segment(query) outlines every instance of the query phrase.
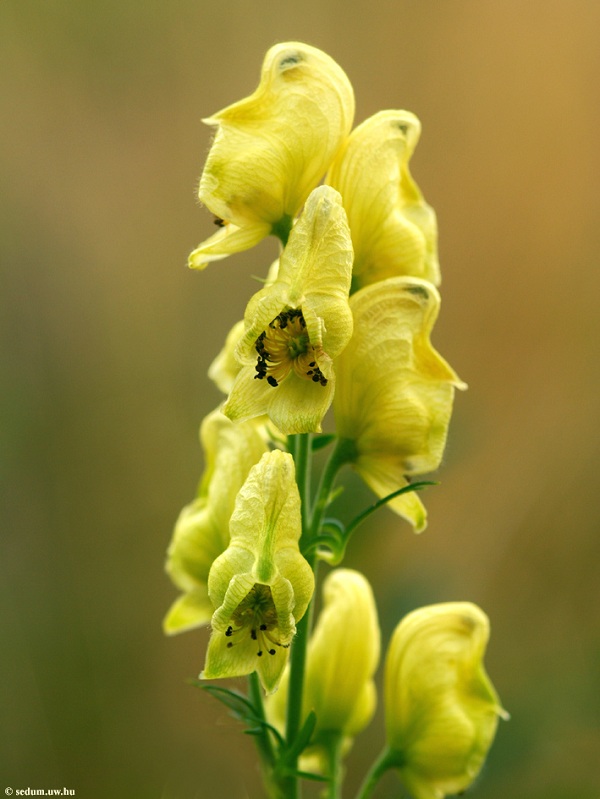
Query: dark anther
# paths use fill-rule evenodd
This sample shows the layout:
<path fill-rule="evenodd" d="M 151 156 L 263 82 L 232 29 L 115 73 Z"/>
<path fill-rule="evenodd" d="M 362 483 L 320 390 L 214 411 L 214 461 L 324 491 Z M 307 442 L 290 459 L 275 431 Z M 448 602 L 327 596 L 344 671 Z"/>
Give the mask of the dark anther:
<path fill-rule="evenodd" d="M 260 630 L 262 631 L 266 631 L 267 629 L 267 625 L 265 624 L 261 624 L 260 626 Z"/>
<path fill-rule="evenodd" d="M 267 381 L 272 387 L 276 387 L 278 386 L 278 382 L 272 375 L 268 375 L 270 376 L 267 376 Z"/>
<path fill-rule="evenodd" d="M 233 634 L 233 630 L 232 626 L 229 626 L 226 631 L 225 634 L 228 638 L 229 637 Z"/>
<path fill-rule="evenodd" d="M 227 648 L 232 648 L 233 646 L 233 642 L 228 642 L 227 644 Z"/>
<path fill-rule="evenodd" d="M 316 366 L 316 362 L 314 361 L 309 363 L 309 367 L 313 368 L 314 367 Z"/>
<path fill-rule="evenodd" d="M 261 657 L 263 653 L 262 651 L 258 651 L 257 654 L 257 656 Z"/>
<path fill-rule="evenodd" d="M 226 223 L 225 222 L 221 217 L 215 216 L 214 220 L 214 224 L 218 226 L 219 227 L 224 227 Z"/>
<path fill-rule="evenodd" d="M 257 640 L 257 634 L 255 629 L 252 629 L 251 632 L 251 636 L 252 640 Z"/>
<path fill-rule="evenodd" d="M 270 655 L 274 655 L 276 654 L 276 650 L 275 649 L 271 649 L 269 650 L 268 650 Z"/>

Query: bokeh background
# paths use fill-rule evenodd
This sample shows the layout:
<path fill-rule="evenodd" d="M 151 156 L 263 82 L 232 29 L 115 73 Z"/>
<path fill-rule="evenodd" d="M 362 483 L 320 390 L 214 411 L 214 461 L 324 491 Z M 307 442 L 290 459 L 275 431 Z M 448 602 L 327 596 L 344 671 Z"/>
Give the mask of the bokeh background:
<path fill-rule="evenodd" d="M 597 799 L 600 795 L 600 673 L 598 372 L 600 49 L 600 4 L 593 0 L 308 0 L 296 3 L 189 0 L 2 0 L 0 7 L 0 81 L 2 413 L 2 634 L 0 788 L 70 788 L 79 799 L 242 799 L 261 796 L 252 745 L 218 703 L 186 682 L 203 666 L 205 631 L 164 639 L 160 621 L 176 592 L 163 573 L 163 557 L 178 510 L 192 498 L 203 465 L 196 428 L 220 398 L 205 371 L 232 325 L 276 252 L 274 241 L 196 274 L 185 269 L 186 254 L 214 229 L 210 215 L 195 202 L 195 188 L 211 135 L 200 119 L 255 89 L 264 51 L 276 41 L 299 39 L 325 49 L 344 67 L 356 90 L 358 123 L 381 108 L 408 108 L 420 116 L 424 128 L 412 172 L 439 216 L 443 306 L 433 341 L 471 387 L 458 398 L 440 485 L 426 494 L 431 526 L 420 538 L 385 510 L 352 544 L 348 564 L 363 570 L 376 586 L 386 640 L 400 615 L 420 604 L 460 598 L 478 602 L 493 619 L 487 667 L 513 720 L 503 724 L 473 797 L 524 799 Z M 350 786 L 357 784 L 383 740 L 381 715 L 357 741 L 347 769 Z M 382 783 L 377 797 L 399 797 L 399 787 L 391 774 Z"/>

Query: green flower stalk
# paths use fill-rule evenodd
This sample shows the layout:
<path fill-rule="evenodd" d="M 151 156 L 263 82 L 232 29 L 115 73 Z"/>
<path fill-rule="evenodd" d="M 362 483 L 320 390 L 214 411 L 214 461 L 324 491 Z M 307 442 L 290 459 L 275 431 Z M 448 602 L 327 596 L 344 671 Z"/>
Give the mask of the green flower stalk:
<path fill-rule="evenodd" d="M 354 319 L 354 333 L 350 342 L 336 362 L 337 386 L 334 409 L 338 435 L 349 442 L 347 448 L 352 465 L 373 491 L 382 498 L 407 485 L 410 477 L 431 472 L 439 466 L 444 450 L 453 403 L 454 389 L 466 387 L 453 370 L 431 345 L 430 334 L 439 311 L 440 299 L 437 289 L 431 284 L 418 278 L 398 277 L 375 283 L 352 295 L 350 303 Z M 389 504 L 392 509 L 409 520 L 417 532 L 426 527 L 426 511 L 416 493 L 412 492 L 395 497 Z"/>
<path fill-rule="evenodd" d="M 239 492 L 230 522 L 230 542 L 228 548 L 213 562 L 208 579 L 208 591 L 214 610 L 211 622 L 212 632 L 201 678 L 208 679 L 242 676 L 257 671 L 265 691 L 269 694 L 276 689 L 288 659 L 288 650 L 296 630 L 295 624 L 305 613 L 315 588 L 312 569 L 299 552 L 298 543 L 301 532 L 300 500 L 295 480 L 294 462 L 290 454 L 276 450 L 265 454 L 250 471 L 248 478 Z"/>
<path fill-rule="evenodd" d="M 238 492 L 244 483 L 252 467 L 268 449 L 261 426 L 255 422 L 235 425 L 217 409 L 207 416 L 201 424 L 200 436 L 205 458 L 205 470 L 201 481 L 197 498 L 183 509 L 176 524 L 167 555 L 166 569 L 173 582 L 183 593 L 173 604 L 164 621 L 165 633 L 173 634 L 207 624 L 210 620 L 213 610 L 208 594 L 208 576 L 212 563 L 225 549 L 229 542 L 229 523 Z"/>
<path fill-rule="evenodd" d="M 409 162 L 420 136 L 421 125 L 417 117 L 408 111 L 389 110 L 379 112 L 365 121 L 354 130 L 339 153 L 327 176 L 327 182 L 341 193 L 349 221 L 355 255 L 353 287 L 358 288 L 394 276 L 408 275 L 426 279 L 436 285 L 441 282 L 437 250 L 437 224 L 434 210 L 426 203 L 409 170 Z"/>
<path fill-rule="evenodd" d="M 280 258 L 277 276 L 272 284 L 264 286 L 250 301 L 245 312 L 245 332 L 236 349 L 236 356 L 241 366 L 222 411 L 235 422 L 266 414 L 285 435 L 320 431 L 322 419 L 332 402 L 335 382 L 333 359 L 341 353 L 352 335 L 352 315 L 348 302 L 352 263 L 352 250 L 349 230 L 339 194 L 329 186 L 321 186 L 312 192 Z"/>
<path fill-rule="evenodd" d="M 308 645 L 303 702 L 303 718 L 312 710 L 316 715 L 316 723 L 310 746 L 303 760 L 303 767 L 326 772 L 329 752 L 332 741 L 339 741 L 344 752 L 348 751 L 355 736 L 369 724 L 376 709 L 376 690 L 373 677 L 379 663 L 380 649 L 380 632 L 375 602 L 370 584 L 361 573 L 348 569 L 336 569 L 330 573 L 323 583 L 323 595 L 324 605 Z M 268 713 L 278 727 L 283 730 L 290 672 L 286 671 L 279 691 L 269 700 Z"/>
<path fill-rule="evenodd" d="M 408 614 L 395 629 L 387 654 L 385 672 L 385 696 L 388 760 L 399 768 L 401 778 L 414 799 L 437 799 L 466 790 L 479 773 L 495 734 L 499 716 L 508 718 L 482 665 L 489 634 L 489 620 L 481 609 L 467 601 L 428 606 Z"/>
<path fill-rule="evenodd" d="M 259 86 L 252 95 L 222 110 L 203 122 L 216 127 L 216 135 L 200 180 L 199 198 L 218 219 L 221 229 L 190 254 L 189 266 L 202 269 L 210 262 L 249 248 L 271 233 L 285 239 L 294 218 L 325 173 L 351 128 L 354 114 L 354 97 L 352 87 L 346 75 L 333 59 L 318 49 L 299 42 L 288 42 L 273 46 L 266 54 Z"/>

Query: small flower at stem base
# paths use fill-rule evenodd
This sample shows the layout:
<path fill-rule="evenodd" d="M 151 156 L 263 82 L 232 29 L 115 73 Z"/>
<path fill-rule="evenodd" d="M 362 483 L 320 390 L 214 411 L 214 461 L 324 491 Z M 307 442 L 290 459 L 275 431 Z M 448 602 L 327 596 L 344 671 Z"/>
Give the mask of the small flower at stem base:
<path fill-rule="evenodd" d="M 499 716 L 508 718 L 482 665 L 489 634 L 489 618 L 476 606 L 465 601 L 428 606 L 408 614 L 397 627 L 392 637 L 386 659 L 385 676 L 385 697 L 387 742 L 403 781 L 414 799 L 442 799 L 446 796 L 464 791 L 478 775 L 495 735 Z"/>

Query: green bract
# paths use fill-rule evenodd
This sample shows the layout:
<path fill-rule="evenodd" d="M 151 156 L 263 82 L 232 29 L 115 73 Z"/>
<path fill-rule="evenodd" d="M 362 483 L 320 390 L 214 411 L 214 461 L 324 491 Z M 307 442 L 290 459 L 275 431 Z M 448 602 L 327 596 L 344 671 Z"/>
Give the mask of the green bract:
<path fill-rule="evenodd" d="M 349 222 L 355 254 L 353 284 L 358 288 L 393 276 L 408 275 L 424 278 L 437 285 L 441 282 L 437 251 L 437 226 L 435 212 L 425 201 L 409 170 L 409 161 L 418 142 L 421 128 L 418 118 L 408 111 L 389 110 L 377 113 L 355 129 L 338 155 L 327 176 L 327 182 L 341 193 Z"/>
<path fill-rule="evenodd" d="M 237 493 L 245 481 L 252 466 L 259 461 L 267 447 L 258 425 L 251 423 L 235 425 L 217 409 L 206 417 L 201 426 L 200 436 L 204 451 L 206 468 L 200 485 L 198 497 L 181 511 L 167 554 L 166 569 L 176 586 L 185 593 L 173 604 L 164 621 L 165 633 L 177 633 L 209 622 L 212 614 L 212 606 L 209 600 L 207 586 L 208 574 L 213 561 L 223 552 L 229 541 L 229 520 L 234 507 Z"/>
<path fill-rule="evenodd" d="M 464 791 L 477 776 L 493 740 L 499 716 L 507 716 L 483 667 L 483 659 L 489 635 L 488 617 L 476 606 L 465 601 L 428 606 L 412 612 L 403 619 L 394 632 L 387 655 L 385 673 L 385 700 L 388 747 L 395 756 L 402 779 L 414 799 L 442 799 L 447 795 Z"/>
<path fill-rule="evenodd" d="M 208 579 L 209 596 L 215 610 L 211 622 L 212 631 L 202 678 L 209 679 L 240 676 L 257 671 L 265 689 L 269 693 L 275 690 L 287 661 L 289 647 L 295 633 L 296 622 L 304 615 L 313 593 L 314 579 L 311 568 L 299 552 L 298 541 L 301 533 L 300 500 L 295 480 L 294 462 L 291 455 L 277 450 L 265 454 L 253 468 L 239 493 L 230 522 L 230 542 L 228 548 L 213 562 Z"/>
<path fill-rule="evenodd" d="M 466 387 L 447 363 L 431 345 L 429 337 L 439 311 L 440 297 L 434 285 L 418 278 L 398 277 L 375 283 L 352 295 L 350 302 L 354 318 L 354 334 L 349 344 L 336 362 L 337 385 L 334 407 L 338 436 L 352 442 L 353 464 L 363 479 L 380 498 L 407 485 L 407 477 L 431 472 L 438 467 L 443 453 L 451 414 L 455 387 Z M 390 502 L 390 507 L 410 521 L 417 531 L 424 529 L 426 522 L 425 509 L 414 491 L 400 496 Z"/>
<path fill-rule="evenodd" d="M 209 262 L 251 247 L 272 232 L 285 234 L 313 188 L 317 186 L 351 128 L 354 114 L 354 97 L 352 87 L 346 75 L 333 59 L 318 49 L 298 42 L 276 44 L 266 53 L 259 86 L 252 95 L 226 108 L 204 121 L 218 128 L 200 181 L 199 198 L 222 222 L 223 227 L 190 255 L 189 266 L 202 269 Z"/>
<path fill-rule="evenodd" d="M 276 280 L 256 293 L 247 306 L 245 317 L 245 332 L 236 349 L 236 356 L 242 364 L 223 410 L 234 421 L 248 419 L 265 413 L 284 434 L 320 431 L 321 421 L 332 401 L 335 381 L 332 361 L 344 348 L 352 335 L 352 316 L 348 303 L 352 263 L 352 248 L 345 213 L 338 193 L 330 187 L 322 186 L 312 192 L 281 256 Z"/>

